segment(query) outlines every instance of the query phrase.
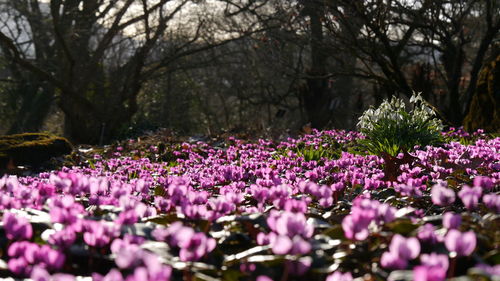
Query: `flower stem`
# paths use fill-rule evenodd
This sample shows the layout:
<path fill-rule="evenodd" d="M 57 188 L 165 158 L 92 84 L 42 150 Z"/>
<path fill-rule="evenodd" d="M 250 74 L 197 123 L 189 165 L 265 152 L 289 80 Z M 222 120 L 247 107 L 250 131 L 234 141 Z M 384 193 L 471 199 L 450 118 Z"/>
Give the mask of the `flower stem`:
<path fill-rule="evenodd" d="M 452 257 L 450 261 L 450 265 L 448 273 L 448 277 L 450 278 L 454 276 L 455 276 L 455 272 L 456 268 L 457 259 L 456 257 Z"/>

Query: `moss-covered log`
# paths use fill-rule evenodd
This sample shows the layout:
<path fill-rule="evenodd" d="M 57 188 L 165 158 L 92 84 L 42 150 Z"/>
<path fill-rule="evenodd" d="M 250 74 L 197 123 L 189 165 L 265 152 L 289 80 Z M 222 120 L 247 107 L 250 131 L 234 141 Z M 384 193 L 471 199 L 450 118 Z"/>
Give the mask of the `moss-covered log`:
<path fill-rule="evenodd" d="M 64 138 L 42 133 L 22 133 L 24 134 L 19 134 L 0 136 L 0 169 L 5 169 L 10 165 L 25 165 L 37 167 L 53 157 L 56 157 L 71 153 L 72 149 L 72 145 Z"/>
<path fill-rule="evenodd" d="M 483 129 L 489 132 L 499 132 L 500 128 L 500 54 L 495 59 L 483 67 L 479 75 L 476 89 L 468 113 L 464 120 L 464 128 L 468 131 L 473 131 L 479 129 Z"/>

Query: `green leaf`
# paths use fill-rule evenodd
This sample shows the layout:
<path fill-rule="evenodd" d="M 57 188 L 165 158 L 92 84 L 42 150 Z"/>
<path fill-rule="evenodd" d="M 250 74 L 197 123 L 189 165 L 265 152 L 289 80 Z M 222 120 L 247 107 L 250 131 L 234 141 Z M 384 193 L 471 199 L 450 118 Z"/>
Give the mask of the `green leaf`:
<path fill-rule="evenodd" d="M 394 233 L 398 233 L 403 235 L 407 235 L 415 230 L 420 226 L 418 224 L 414 224 L 408 219 L 400 219 L 393 222 L 387 224 L 386 227 L 393 231 Z"/>

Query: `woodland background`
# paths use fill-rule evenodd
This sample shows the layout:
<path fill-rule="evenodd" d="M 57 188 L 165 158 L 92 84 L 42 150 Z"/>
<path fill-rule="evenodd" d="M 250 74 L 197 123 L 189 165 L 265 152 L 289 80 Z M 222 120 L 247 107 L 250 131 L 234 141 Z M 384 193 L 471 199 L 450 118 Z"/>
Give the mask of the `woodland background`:
<path fill-rule="evenodd" d="M 450 126 L 466 125 L 469 130 L 480 128 L 498 132 L 500 92 L 500 1 L 493 0 L 166 0 L 0 0 L 0 133 L 47 131 L 62 134 L 77 143 L 103 143 L 160 128 L 166 128 L 184 135 L 296 130 L 307 124 L 317 129 L 330 128 L 355 129 L 357 119 L 366 108 L 392 96 L 409 97 L 413 91 L 422 92 L 424 98 L 440 112 L 440 116 Z"/>

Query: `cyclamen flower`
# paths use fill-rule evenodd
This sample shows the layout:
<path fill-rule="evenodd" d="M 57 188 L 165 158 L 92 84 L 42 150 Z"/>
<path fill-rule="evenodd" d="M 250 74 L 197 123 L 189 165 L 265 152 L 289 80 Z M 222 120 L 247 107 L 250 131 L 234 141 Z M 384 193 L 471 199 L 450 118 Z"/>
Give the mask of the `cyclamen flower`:
<path fill-rule="evenodd" d="M 402 269 L 406 267 L 408 260 L 414 259 L 419 255 L 420 251 L 420 244 L 417 239 L 413 237 L 409 238 L 405 238 L 399 234 L 395 234 L 392 239 L 389 247 L 389 251 L 384 253 L 381 258 L 381 263 L 383 267 L 395 269 Z"/>
<path fill-rule="evenodd" d="M 372 221 L 378 223 L 388 223 L 395 219 L 396 209 L 386 204 L 382 204 L 377 201 L 364 198 L 358 198 L 353 202 L 353 206 L 351 209 L 351 214 L 345 217 L 342 222 L 342 226 L 345 236 L 350 239 L 363 240 L 367 238 L 369 234 L 368 227 Z"/>
<path fill-rule="evenodd" d="M 305 254 L 309 252 L 311 248 L 310 244 L 306 239 L 310 238 L 313 235 L 314 229 L 312 225 L 308 223 L 306 217 L 301 213 L 297 213 L 287 212 L 279 213 L 275 211 L 271 213 L 271 214 L 267 220 L 267 222 L 272 232 L 267 235 L 258 235 L 257 239 L 259 244 L 270 243 L 273 253 L 278 254 Z"/>
<path fill-rule="evenodd" d="M 283 235 L 279 235 L 274 238 L 270 238 L 270 244 L 272 248 L 273 253 L 282 255 L 285 254 L 300 255 L 309 253 L 311 249 L 310 243 L 299 236 L 294 236 L 293 238 Z M 273 235 L 274 233 L 270 234 Z"/>
<path fill-rule="evenodd" d="M 447 249 L 451 252 L 455 252 L 459 256 L 469 256 L 474 250 L 476 246 L 477 241 L 476 240 L 476 236 L 473 231 L 470 231 L 463 233 L 455 229 L 451 229 L 448 233 L 445 238 L 445 245 Z"/>
<path fill-rule="evenodd" d="M 20 242 L 16 242 L 10 245 L 7 253 L 10 258 L 8 264 L 9 270 L 18 275 L 29 275 L 34 265 L 40 265 L 50 270 L 55 270 L 59 269 L 64 265 L 65 257 L 63 253 L 56 250 L 47 245 L 40 246 L 37 244 L 25 241 Z"/>
<path fill-rule="evenodd" d="M 460 226 L 461 222 L 461 216 L 460 214 L 456 214 L 452 212 L 446 212 L 443 216 L 442 222 L 444 227 L 448 229 L 456 229 Z"/>
<path fill-rule="evenodd" d="M 353 279 L 353 278 L 350 272 L 344 273 L 342 273 L 338 271 L 335 272 L 327 276 L 326 281 L 352 281 Z"/>
<path fill-rule="evenodd" d="M 449 260 L 447 255 L 432 253 L 428 254 L 422 254 L 420 258 L 422 265 L 430 267 L 438 267 L 442 268 L 446 272 L 449 266 Z"/>
<path fill-rule="evenodd" d="M 486 206 L 490 209 L 497 213 L 497 214 L 500 213 L 500 195 L 494 194 L 487 194 L 483 196 L 483 201 Z"/>
<path fill-rule="evenodd" d="M 360 210 L 349 215 L 344 218 L 342 222 L 342 226 L 345 236 L 350 239 L 363 240 L 367 238 L 369 234 L 368 226 L 374 218 L 373 211 L 365 210 L 362 211 Z"/>
<path fill-rule="evenodd" d="M 482 195 L 482 191 L 481 187 L 476 186 L 471 188 L 470 186 L 464 185 L 461 190 L 458 194 L 463 203 L 467 209 L 473 209 L 477 207 L 479 199 Z"/>
<path fill-rule="evenodd" d="M 413 281 L 444 281 L 446 278 L 446 270 L 440 267 L 432 266 L 416 266 L 413 270 Z"/>
<path fill-rule="evenodd" d="M 285 236 L 292 237 L 296 235 L 299 235 L 305 238 L 309 238 L 312 236 L 314 229 L 313 225 L 308 223 L 306 218 L 304 214 L 298 213 L 284 212 L 280 214 L 275 212 L 271 214 L 267 221 L 270 228 L 279 235 L 283 235 Z"/>
<path fill-rule="evenodd" d="M 182 222 L 178 221 L 173 223 L 167 228 L 156 228 L 152 233 L 153 237 L 158 241 L 165 241 L 172 247 L 179 247 L 179 244 L 184 244 L 196 233 L 191 227 L 187 227 L 183 226 Z"/>
<path fill-rule="evenodd" d="M 86 230 L 83 235 L 83 239 L 89 246 L 98 247 L 103 247 L 109 244 L 112 238 L 116 236 L 116 232 L 114 226 L 109 226 L 97 221 L 87 221 Z"/>
<path fill-rule="evenodd" d="M 492 276 L 500 276 L 500 265 L 496 265 L 492 266 L 485 264 L 479 264 L 474 267 L 478 268 L 483 271 Z"/>
<path fill-rule="evenodd" d="M 408 260 L 416 258 L 420 252 L 420 245 L 417 239 L 413 237 L 409 238 L 405 238 L 399 234 L 395 234 L 392 239 L 389 248 L 389 250 L 394 253 L 398 253 L 398 257 Z"/>
<path fill-rule="evenodd" d="M 435 227 L 431 224 L 430 223 L 426 223 L 426 224 L 419 228 L 417 235 L 418 239 L 421 241 L 426 242 L 432 244 L 436 244 L 434 243 L 438 242 L 438 238 L 435 231 L 436 231 Z"/>
<path fill-rule="evenodd" d="M 189 240 L 185 240 L 179 244 L 180 250 L 179 256 L 182 261 L 196 261 L 202 258 L 206 254 L 210 252 L 214 249 L 216 245 L 216 241 L 212 238 L 208 238 L 204 233 L 199 232 L 191 236 Z"/>
<path fill-rule="evenodd" d="M 439 206 L 446 206 L 453 203 L 455 200 L 455 192 L 451 189 L 447 188 L 440 184 L 437 184 L 432 187 L 431 194 L 431 198 L 433 203 Z"/>
<path fill-rule="evenodd" d="M 493 187 L 494 185 L 492 179 L 488 177 L 482 176 L 477 176 L 476 178 L 475 176 L 473 183 L 474 187 L 480 187 L 484 189 L 485 190 L 490 191 Z"/>
<path fill-rule="evenodd" d="M 115 268 L 113 268 L 104 276 L 101 275 L 97 273 L 92 273 L 92 280 L 95 281 L 122 281 L 124 280 L 123 276 L 120 271 Z"/>
<path fill-rule="evenodd" d="M 23 217 L 19 217 L 12 213 L 8 212 L 3 214 L 3 226 L 5 230 L 6 235 L 9 240 L 27 240 L 31 239 L 33 234 L 33 230 L 31 224 L 27 219 Z"/>
<path fill-rule="evenodd" d="M 381 257 L 380 263 L 384 268 L 395 269 L 404 269 L 408 266 L 408 261 L 399 257 L 397 254 L 389 251 L 388 252 L 384 252 Z"/>
<path fill-rule="evenodd" d="M 59 273 L 52 275 L 49 274 L 46 269 L 43 268 L 39 266 L 35 266 L 32 271 L 31 274 L 30 278 L 34 281 L 72 281 L 76 280 L 75 276 L 68 274 Z M 120 281 L 120 279 L 115 279 L 112 281 Z"/>

